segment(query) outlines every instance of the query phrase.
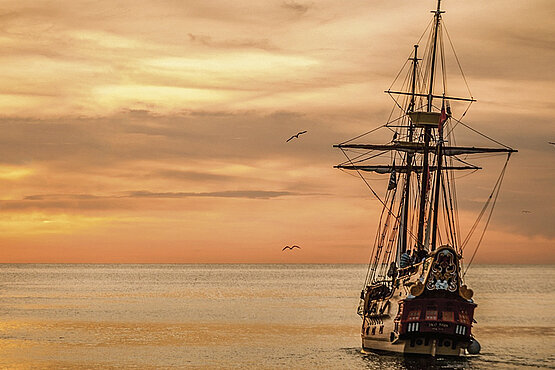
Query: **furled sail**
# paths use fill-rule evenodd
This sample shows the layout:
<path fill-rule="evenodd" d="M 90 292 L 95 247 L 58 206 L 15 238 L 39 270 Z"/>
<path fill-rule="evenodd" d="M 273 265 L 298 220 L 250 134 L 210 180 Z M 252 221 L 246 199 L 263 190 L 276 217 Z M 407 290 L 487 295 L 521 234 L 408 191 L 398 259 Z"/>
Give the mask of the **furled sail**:
<path fill-rule="evenodd" d="M 333 167 L 335 168 L 351 170 L 359 170 L 369 172 L 375 172 L 381 174 L 391 173 L 394 171 L 402 173 L 407 173 L 409 170 L 409 166 L 405 166 L 377 165 L 338 165 Z M 442 166 L 442 170 L 478 170 L 482 167 L 474 166 Z M 424 168 L 423 166 L 418 166 L 414 165 L 410 166 L 410 171 L 415 172 L 422 172 Z M 429 171 L 437 171 L 437 166 L 429 166 Z"/>
<path fill-rule="evenodd" d="M 391 144 L 338 144 L 333 146 L 335 147 L 345 149 L 362 149 L 382 151 L 388 151 L 395 150 L 400 152 L 415 153 L 424 153 L 425 147 L 423 143 L 415 142 L 407 142 L 397 141 Z M 517 151 L 511 148 L 497 148 L 475 147 L 453 146 L 442 146 L 442 154 L 448 156 L 452 156 L 466 154 L 493 153 L 511 153 Z M 428 145 L 428 152 L 434 152 L 436 149 L 436 145 Z"/>

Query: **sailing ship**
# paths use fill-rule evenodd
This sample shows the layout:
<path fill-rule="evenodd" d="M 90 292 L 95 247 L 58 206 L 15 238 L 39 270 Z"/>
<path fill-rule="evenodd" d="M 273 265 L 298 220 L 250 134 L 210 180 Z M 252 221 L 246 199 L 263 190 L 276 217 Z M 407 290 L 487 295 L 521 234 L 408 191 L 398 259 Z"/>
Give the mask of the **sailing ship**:
<path fill-rule="evenodd" d="M 488 137 L 462 121 L 471 104 L 476 101 L 468 89 L 469 97 L 450 96 L 447 90 L 446 44 L 448 40 L 465 85 L 469 88 L 444 23 L 440 0 L 438 0 L 430 25 L 414 47 L 404 69 L 406 76 L 399 89 L 385 91 L 394 99 L 394 109 L 386 124 L 335 146 L 342 151 L 347 159 L 335 168 L 356 172 L 383 205 L 367 274 L 361 293 L 358 313 L 362 319 L 361 337 L 363 350 L 395 352 L 436 356 L 462 356 L 479 353 L 480 345 L 472 334 L 476 304 L 473 300 L 473 291 L 465 284 L 462 261 L 464 248 L 468 245 L 472 235 L 479 236 L 470 264 L 487 228 L 511 154 L 517 151 Z M 482 168 L 468 161 L 474 154 L 506 156 L 506 160 L 491 193 L 466 237 L 462 238 L 459 224 L 455 180 L 458 171 L 475 171 Z M 456 144 L 455 132 L 463 126 L 496 144 L 490 147 L 460 146 Z M 380 197 L 367 179 L 369 173 L 386 174 L 390 178 L 384 195 Z M 375 144 L 361 143 L 360 139 L 375 133 L 378 129 L 389 130 L 391 141 Z M 453 114 L 458 107 L 463 113 L 459 116 Z M 419 47 L 422 42 L 424 51 L 421 56 Z"/>

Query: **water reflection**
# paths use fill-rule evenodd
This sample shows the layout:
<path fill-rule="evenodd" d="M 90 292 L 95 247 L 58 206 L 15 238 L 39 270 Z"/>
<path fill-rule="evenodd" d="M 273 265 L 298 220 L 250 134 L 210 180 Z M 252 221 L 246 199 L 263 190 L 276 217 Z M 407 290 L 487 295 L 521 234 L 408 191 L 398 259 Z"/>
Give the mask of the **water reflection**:
<path fill-rule="evenodd" d="M 355 314 L 360 287 L 367 269 L 362 265 L 41 265 L 0 265 L 0 368 L 242 368 L 433 369 L 554 368 L 555 329 L 555 269 L 551 266 L 477 266 L 469 272 L 467 280 L 476 292 L 478 307 L 474 332 L 483 347 L 482 355 L 465 359 L 414 357 L 360 352 L 360 318 Z"/>
<path fill-rule="evenodd" d="M 472 369 L 471 358 L 449 358 L 425 356 L 413 355 L 407 355 L 387 353 L 382 353 L 364 352 L 359 350 L 355 350 L 363 360 L 365 365 L 369 369 L 404 369 L 409 370 L 432 369 Z"/>

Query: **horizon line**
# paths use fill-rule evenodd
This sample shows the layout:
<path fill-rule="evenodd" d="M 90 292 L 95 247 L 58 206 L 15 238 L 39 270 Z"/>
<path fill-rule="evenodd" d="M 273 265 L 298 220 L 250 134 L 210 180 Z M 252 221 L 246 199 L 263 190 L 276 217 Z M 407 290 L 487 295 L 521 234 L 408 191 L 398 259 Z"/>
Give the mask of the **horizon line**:
<path fill-rule="evenodd" d="M 367 266 L 367 263 L 343 262 L 0 262 L 0 265 L 363 265 Z M 533 265 L 542 266 L 555 265 L 555 262 L 537 263 L 501 263 L 475 262 L 471 265 L 491 265 L 508 266 L 512 265 L 519 266 L 528 266 Z"/>

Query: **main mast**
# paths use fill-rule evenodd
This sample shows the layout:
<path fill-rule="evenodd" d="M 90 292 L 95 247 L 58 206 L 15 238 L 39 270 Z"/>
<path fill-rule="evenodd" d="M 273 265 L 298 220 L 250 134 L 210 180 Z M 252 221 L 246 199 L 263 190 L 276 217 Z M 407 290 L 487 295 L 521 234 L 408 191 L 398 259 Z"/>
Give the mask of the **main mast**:
<path fill-rule="evenodd" d="M 402 236 L 401 253 L 403 253 L 407 250 L 408 238 L 408 218 L 410 198 L 410 181 L 412 169 L 412 165 L 413 153 L 409 152 L 408 151 L 406 163 L 407 169 L 405 185 L 404 203 L 403 214 L 404 214 L 403 223 L 401 227 Z M 407 110 L 407 114 L 415 111 L 414 110 L 416 99 L 416 83 L 418 63 L 418 46 L 417 43 L 414 47 L 414 54 L 411 81 L 411 98 L 409 106 Z M 408 142 L 413 143 L 413 137 L 414 127 L 410 119 L 408 122 Z"/>
<path fill-rule="evenodd" d="M 418 220 L 418 232 L 417 237 L 418 249 L 424 249 L 423 241 L 425 217 L 426 205 L 426 198 L 428 189 L 429 163 L 429 147 L 431 136 L 431 128 L 428 124 L 424 129 L 424 142 L 423 165 L 420 199 L 419 215 Z M 442 11 L 440 9 L 441 0 L 438 0 L 437 9 L 435 12 L 435 20 L 432 47 L 432 54 L 430 74 L 429 91 L 427 97 L 427 112 L 432 112 L 433 100 L 433 93 L 435 73 L 435 68 L 437 53 L 437 48 L 438 34 Z M 440 170 L 438 167 L 436 176 L 438 176 Z"/>

